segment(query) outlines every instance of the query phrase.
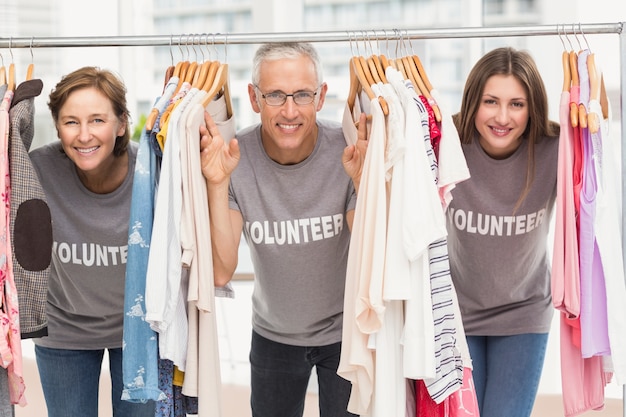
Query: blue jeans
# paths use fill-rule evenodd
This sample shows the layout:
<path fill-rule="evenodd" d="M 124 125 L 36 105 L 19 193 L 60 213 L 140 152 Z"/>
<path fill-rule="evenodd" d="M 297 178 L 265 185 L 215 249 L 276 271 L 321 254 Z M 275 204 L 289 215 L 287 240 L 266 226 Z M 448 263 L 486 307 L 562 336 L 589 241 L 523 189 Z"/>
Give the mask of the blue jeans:
<path fill-rule="evenodd" d="M 543 366 L 548 338 L 548 333 L 543 334 L 524 334 L 509 336 L 466 336 L 473 364 L 473 378 L 481 417 L 530 417 L 533 407 Z"/>
<path fill-rule="evenodd" d="M 98 417 L 98 405 L 99 383 L 104 350 L 75 350 L 47 348 L 35 345 L 36 359 L 49 417 Z M 120 400 L 123 387 L 122 378 L 122 348 L 108 349 L 112 386 L 111 398 L 114 417 L 146 417 L 155 415 L 155 404 L 152 400 L 144 404 L 140 403 L 133 403 Z"/>
<path fill-rule="evenodd" d="M 355 416 L 346 410 L 351 390 L 351 383 L 337 375 L 341 349 L 341 343 L 324 346 L 310 347 L 293 346 L 279 343 L 266 339 L 253 331 L 250 354 L 251 372 L 251 405 L 253 417 L 299 417 L 303 415 L 306 392 L 312 369 L 315 365 L 318 378 L 320 417 Z"/>

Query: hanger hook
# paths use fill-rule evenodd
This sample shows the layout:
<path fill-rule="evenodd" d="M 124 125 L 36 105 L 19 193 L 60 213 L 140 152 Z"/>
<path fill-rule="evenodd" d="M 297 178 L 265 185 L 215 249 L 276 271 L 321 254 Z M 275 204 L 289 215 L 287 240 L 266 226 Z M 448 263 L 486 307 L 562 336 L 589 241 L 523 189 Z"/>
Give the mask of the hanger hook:
<path fill-rule="evenodd" d="M 186 47 L 189 60 L 190 62 L 191 60 L 191 51 L 193 51 L 193 35 L 191 34 L 187 34 L 186 37 L 185 45 Z M 191 44 L 191 49 L 190 47 Z"/>
<path fill-rule="evenodd" d="M 378 31 L 374 30 L 372 31 L 374 34 L 374 35 L 376 38 L 376 52 L 378 52 L 378 55 L 382 55 L 382 53 L 380 47 L 380 36 L 378 35 Z"/>
<path fill-rule="evenodd" d="M 170 39 L 169 45 L 169 49 L 171 60 L 171 65 L 174 66 L 174 60 L 172 48 L 173 38 L 173 34 L 171 34 Z"/>
<path fill-rule="evenodd" d="M 216 47 L 216 35 L 220 34 L 218 33 L 213 33 L 212 40 L 212 47 L 214 51 L 216 58 L 216 60 L 219 60 L 219 52 Z"/>
<path fill-rule="evenodd" d="M 227 31 L 224 35 L 224 62 L 228 63 L 228 33 Z"/>
<path fill-rule="evenodd" d="M 9 42 L 9 50 L 11 57 L 11 63 L 15 62 L 14 61 L 14 58 L 12 50 L 12 37 L 10 37 Z"/>
<path fill-rule="evenodd" d="M 408 29 L 404 29 L 404 36 L 405 50 L 408 56 L 412 54 L 415 55 L 413 50 L 413 46 L 411 42 L 411 40 L 408 33 Z"/>
<path fill-rule="evenodd" d="M 371 54 L 369 55 L 375 55 L 373 44 L 371 39 L 371 35 L 369 31 L 367 29 L 365 32 L 365 36 L 367 41 L 367 45 L 369 45 L 369 47 Z"/>
<path fill-rule="evenodd" d="M 566 30 L 566 26 L 564 23 L 563 28 L 563 32 L 565 36 L 565 37 L 568 42 L 570 46 L 570 50 L 574 51 L 574 47 L 571 41 L 571 40 L 568 35 Z"/>
<path fill-rule="evenodd" d="M 184 59 L 184 52 L 182 48 L 182 34 L 179 35 L 178 44 L 178 48 L 180 52 L 181 58 L 180 60 L 183 61 Z"/>
<path fill-rule="evenodd" d="M 365 31 L 363 30 L 359 30 L 359 38 L 363 43 L 363 50 L 364 48 L 363 56 L 367 55 L 367 44 L 365 36 Z"/>
<path fill-rule="evenodd" d="M 191 59 L 191 51 L 189 47 L 189 44 L 190 34 L 187 34 L 186 37 L 185 44 L 185 48 L 187 52 L 187 60 L 190 61 Z"/>
<path fill-rule="evenodd" d="M 363 42 L 362 49 L 363 47 L 363 51 L 362 54 L 359 48 L 359 51 L 360 55 L 362 56 L 366 56 L 367 54 L 367 42 L 365 38 L 364 31 L 362 30 L 360 30 L 359 40 L 362 42 Z"/>
<path fill-rule="evenodd" d="M 386 29 L 383 29 L 383 34 L 385 38 L 385 54 L 388 55 L 389 55 L 389 37 Z"/>
<path fill-rule="evenodd" d="M 403 37 L 402 33 L 400 29 L 394 29 L 396 32 L 397 39 L 396 52 L 397 57 L 401 57 L 403 51 L 402 50 L 404 46 L 403 43 Z"/>
<path fill-rule="evenodd" d="M 346 31 L 346 36 L 347 34 L 350 49 L 351 55 L 354 56 L 354 51 L 350 31 Z"/>
<path fill-rule="evenodd" d="M 202 41 L 202 37 L 205 37 L 204 46 L 204 48 L 202 48 L 203 52 L 202 53 L 203 56 L 203 60 L 206 60 L 204 53 L 205 48 L 208 52 L 208 38 L 209 34 L 207 33 L 202 33 L 199 40 L 199 46 Z"/>
<path fill-rule="evenodd" d="M 591 52 L 591 49 L 588 42 L 586 37 L 583 31 L 581 23 L 579 21 L 579 29 L 582 36 L 589 52 Z"/>
<path fill-rule="evenodd" d="M 408 40 L 409 48 L 410 46 L 410 51 L 411 55 L 417 55 L 415 52 L 414 46 L 412 42 L 412 40 L 409 36 L 408 31 L 408 29 L 405 29 L 406 39 Z"/>
<path fill-rule="evenodd" d="M 376 42 L 377 40 L 376 34 L 374 30 L 369 30 L 367 31 L 368 35 L 368 39 L 370 44 L 371 52 L 372 50 L 372 55 L 380 54 L 378 43 L 374 49 L 374 43 L 372 39 L 375 37 L 376 37 Z"/>
<path fill-rule="evenodd" d="M 572 24 L 572 25 L 574 36 L 579 46 L 579 50 L 582 50 L 583 48 L 581 42 L 580 44 L 580 39 L 579 39 L 577 34 L 576 32 L 576 28 L 575 24 Z"/>
<path fill-rule="evenodd" d="M 31 37 L 29 50 L 30 50 L 31 59 L 31 63 L 34 63 L 33 45 L 33 43 L 34 37 L 35 36 Z"/>
<path fill-rule="evenodd" d="M 197 51 L 199 50 L 201 55 L 202 55 L 202 60 L 198 62 L 204 61 L 204 54 L 201 48 L 200 47 L 201 34 L 194 34 L 193 42 L 195 42 L 192 44 L 196 45 L 195 40 L 197 35 L 197 43 L 198 49 L 195 48 L 195 45 L 194 47 L 194 51 L 196 51 L 196 60 L 198 60 L 198 55 Z"/>
<path fill-rule="evenodd" d="M 558 35 L 563 47 L 564 51 L 568 50 L 567 49 L 564 40 L 560 31 L 560 26 L 558 23 L 556 26 L 557 31 L 557 35 Z"/>
<path fill-rule="evenodd" d="M 202 48 L 202 44 L 201 44 L 203 36 L 207 34 L 203 33 L 198 35 L 198 48 L 200 49 L 202 56 L 202 61 L 204 62 L 206 59 L 204 52 L 204 48 Z"/>
<path fill-rule="evenodd" d="M 196 63 L 198 60 L 198 52 L 195 46 L 195 39 L 196 35 L 195 33 L 190 35 L 191 43 L 191 47 L 193 51 L 194 55 L 194 59 Z"/>

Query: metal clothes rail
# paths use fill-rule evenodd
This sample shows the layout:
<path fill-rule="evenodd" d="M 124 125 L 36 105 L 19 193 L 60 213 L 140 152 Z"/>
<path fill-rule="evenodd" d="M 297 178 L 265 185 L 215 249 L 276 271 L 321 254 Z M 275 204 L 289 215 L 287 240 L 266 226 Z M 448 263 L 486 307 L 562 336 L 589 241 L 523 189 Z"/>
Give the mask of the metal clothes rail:
<path fill-rule="evenodd" d="M 215 33 L 143 36 L 104 36 L 82 37 L 0 37 L 0 48 L 45 48 L 106 46 L 110 47 L 127 46 L 160 46 L 177 45 L 181 38 L 196 36 L 199 40 L 213 44 L 255 44 L 287 41 L 308 42 L 337 42 L 403 39 L 484 38 L 494 37 L 537 36 L 558 35 L 566 32 L 584 34 L 622 34 L 624 22 L 615 23 L 583 24 L 564 24 L 508 27 L 473 27 L 426 29 L 407 29 L 301 32 L 261 33 Z"/>
<path fill-rule="evenodd" d="M 476 27 L 421 29 L 412 30 L 408 29 L 308 32 L 254 33 L 240 34 L 232 33 L 217 33 L 143 36 L 105 36 L 83 37 L 0 37 L 0 48 L 8 49 L 15 48 L 53 48 L 76 47 L 114 47 L 137 46 L 170 46 L 179 44 L 181 39 L 200 43 L 213 44 L 256 44 L 288 41 L 309 42 L 342 42 L 384 40 L 422 40 L 433 39 L 553 36 L 575 33 L 584 35 L 607 34 L 619 35 L 620 42 L 620 65 L 622 69 L 620 79 L 621 165 L 622 169 L 622 220 L 626 211 L 626 180 L 624 180 L 626 171 L 626 34 L 623 30 L 625 22 L 586 24 L 579 23 L 529 26 L 491 27 Z M 622 221 L 622 232 L 623 258 L 626 265 L 626 221 Z M 626 385 L 623 389 L 623 401 L 626 396 Z M 626 417 L 626 403 L 623 407 L 623 416 Z"/>

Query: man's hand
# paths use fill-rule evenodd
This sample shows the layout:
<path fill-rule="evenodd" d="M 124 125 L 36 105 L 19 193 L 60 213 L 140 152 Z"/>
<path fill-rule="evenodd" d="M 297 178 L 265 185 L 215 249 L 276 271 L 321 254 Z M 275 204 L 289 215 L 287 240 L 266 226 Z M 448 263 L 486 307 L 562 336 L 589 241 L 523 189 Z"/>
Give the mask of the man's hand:
<path fill-rule="evenodd" d="M 200 145 L 202 173 L 206 179 L 208 184 L 220 184 L 227 183 L 231 174 L 239 162 L 240 156 L 240 152 L 237 140 L 233 138 L 229 143 L 225 143 L 215 123 L 206 111 L 204 115 L 205 125 L 200 125 Z"/>
<path fill-rule="evenodd" d="M 357 193 L 359 186 L 368 144 L 367 129 L 367 121 L 366 114 L 362 113 L 360 116 L 358 128 L 358 135 L 356 144 L 347 146 L 344 150 L 342 157 L 342 163 L 347 174 L 351 177 Z"/>

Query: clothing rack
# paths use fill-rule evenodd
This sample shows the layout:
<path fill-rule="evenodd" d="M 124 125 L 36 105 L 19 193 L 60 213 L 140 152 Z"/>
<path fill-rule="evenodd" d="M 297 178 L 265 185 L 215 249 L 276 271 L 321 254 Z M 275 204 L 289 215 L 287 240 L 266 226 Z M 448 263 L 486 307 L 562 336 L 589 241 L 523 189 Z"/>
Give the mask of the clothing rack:
<path fill-rule="evenodd" d="M 367 42 L 381 40 L 413 40 L 471 38 L 522 37 L 535 36 L 559 36 L 572 33 L 581 35 L 614 34 L 619 35 L 620 55 L 620 110 L 622 179 L 626 170 L 626 34 L 623 29 L 626 22 L 581 24 L 581 23 L 526 26 L 441 28 L 433 29 L 405 29 L 309 32 L 253 33 L 239 34 L 231 33 L 136 36 L 50 37 L 0 37 L 0 48 L 8 49 L 19 48 L 108 47 L 141 46 L 179 46 L 182 39 L 195 42 L 215 45 L 276 43 L 286 41 L 309 42 Z M 622 180 L 622 218 L 626 218 L 626 181 Z M 622 221 L 622 237 L 623 257 L 626 265 L 626 221 Z M 626 385 L 623 389 L 623 399 L 626 398 Z M 623 407 L 623 416 L 626 417 L 626 403 Z"/>

